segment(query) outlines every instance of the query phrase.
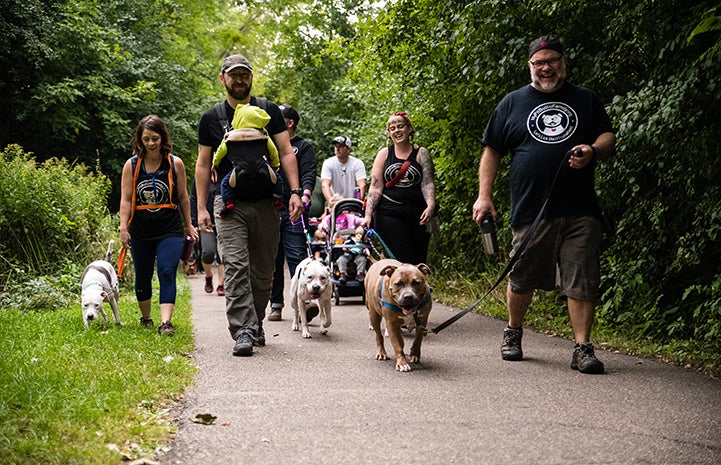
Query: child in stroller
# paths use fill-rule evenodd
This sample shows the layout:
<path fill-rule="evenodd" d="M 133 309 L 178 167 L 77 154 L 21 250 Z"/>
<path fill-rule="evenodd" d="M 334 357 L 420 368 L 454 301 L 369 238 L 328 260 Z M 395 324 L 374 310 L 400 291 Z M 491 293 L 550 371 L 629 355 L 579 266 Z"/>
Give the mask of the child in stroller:
<path fill-rule="evenodd" d="M 337 259 L 336 264 L 340 273 L 339 280 L 340 284 L 346 284 L 348 279 L 348 266 L 351 259 L 355 265 L 356 273 L 356 280 L 359 282 L 364 282 L 367 263 L 367 249 L 363 243 L 363 239 L 365 232 L 363 226 L 358 226 L 355 231 L 355 235 L 346 237 L 343 244 L 349 246 L 341 248 L 344 253 Z"/>
<path fill-rule="evenodd" d="M 313 253 L 313 258 L 327 264 L 327 254 L 326 247 L 327 235 L 322 229 L 317 229 L 313 235 L 313 239 L 311 243 L 311 250 Z"/>
<path fill-rule="evenodd" d="M 340 297 L 353 296 L 361 296 L 365 302 L 364 278 L 367 265 L 366 246 L 363 242 L 364 234 L 362 227 L 356 231 L 361 225 L 363 204 L 361 200 L 350 198 L 343 198 L 338 200 L 331 206 L 330 218 L 324 220 L 328 228 L 328 257 L 331 270 L 331 281 L 334 286 L 334 296 L 336 305 L 340 304 Z M 349 248 L 358 249 L 363 249 L 363 253 L 356 256 L 345 256 Z M 357 233 L 361 233 L 357 243 L 354 239 Z M 352 243 L 344 244 L 350 238 Z M 361 269 L 357 268 L 362 259 Z M 322 224 L 320 229 L 324 229 Z"/>

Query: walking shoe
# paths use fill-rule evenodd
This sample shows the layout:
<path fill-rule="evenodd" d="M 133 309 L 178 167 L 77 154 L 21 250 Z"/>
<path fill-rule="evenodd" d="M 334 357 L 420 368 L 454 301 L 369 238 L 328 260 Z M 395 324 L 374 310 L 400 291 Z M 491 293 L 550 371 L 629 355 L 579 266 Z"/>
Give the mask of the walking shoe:
<path fill-rule="evenodd" d="M 316 305 L 312 305 L 314 306 L 307 307 L 306 314 L 307 322 L 309 322 L 319 314 L 319 309 Z"/>
<path fill-rule="evenodd" d="M 170 321 L 166 321 L 161 324 L 158 328 L 158 333 L 163 335 L 167 335 L 169 336 L 174 334 L 174 328 L 171 322 Z"/>
<path fill-rule="evenodd" d="M 365 273 L 362 272 L 357 274 L 356 279 L 359 282 L 364 282 L 365 277 Z"/>
<path fill-rule="evenodd" d="M 257 334 L 258 335 L 253 338 L 254 340 L 254 345 L 257 346 L 262 347 L 266 345 L 266 342 L 265 333 L 261 322 L 259 325 L 259 329 Z"/>
<path fill-rule="evenodd" d="M 508 361 L 520 361 L 523 359 L 522 344 L 521 344 L 523 333 L 523 328 L 513 328 L 507 326 L 504 330 L 504 337 L 502 347 L 501 346 L 502 359 Z"/>
<path fill-rule="evenodd" d="M 281 321 L 282 319 L 282 312 L 283 304 L 281 303 L 275 302 L 271 302 L 271 311 L 269 315 L 268 316 L 268 321 Z"/>
<path fill-rule="evenodd" d="M 347 280 L 347 274 L 345 273 L 341 273 L 340 275 L 339 282 L 342 284 L 346 284 Z"/>
<path fill-rule="evenodd" d="M 582 373 L 591 374 L 602 374 L 604 371 L 604 364 L 596 358 L 592 343 L 586 342 L 575 345 L 572 357 L 571 368 Z"/>
<path fill-rule="evenodd" d="M 211 275 L 210 277 L 206 276 L 205 281 L 205 285 L 204 289 L 206 293 L 212 293 L 214 288 L 213 285 L 213 278 Z"/>
<path fill-rule="evenodd" d="M 148 317 L 142 317 L 141 316 L 140 321 L 141 326 L 146 327 L 154 326 L 154 322 L 153 322 L 152 318 Z"/>
<path fill-rule="evenodd" d="M 220 296 L 225 296 L 225 292 L 224 285 L 219 285 L 217 288 L 217 295 Z"/>
<path fill-rule="evenodd" d="M 247 331 L 243 331 L 238 337 L 235 344 L 232 352 L 234 356 L 252 356 L 253 352 L 253 338 L 251 332 Z"/>

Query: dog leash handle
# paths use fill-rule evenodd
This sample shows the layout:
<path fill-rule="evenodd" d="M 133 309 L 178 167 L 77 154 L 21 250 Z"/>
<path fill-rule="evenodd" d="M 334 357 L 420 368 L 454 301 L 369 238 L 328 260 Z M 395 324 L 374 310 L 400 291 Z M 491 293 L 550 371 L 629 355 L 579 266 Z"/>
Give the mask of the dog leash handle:
<path fill-rule="evenodd" d="M 117 267 L 118 267 L 117 274 L 119 278 L 122 277 L 122 274 L 124 267 L 127 252 L 127 248 L 124 244 L 120 250 L 118 258 Z"/>

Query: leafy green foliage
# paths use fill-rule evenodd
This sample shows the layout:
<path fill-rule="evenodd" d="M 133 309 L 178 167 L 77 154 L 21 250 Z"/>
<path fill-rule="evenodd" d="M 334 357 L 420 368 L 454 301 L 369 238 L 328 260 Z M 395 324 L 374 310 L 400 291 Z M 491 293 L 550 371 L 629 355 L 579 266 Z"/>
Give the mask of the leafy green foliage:
<path fill-rule="evenodd" d="M 715 351 L 721 349 L 718 337 L 718 281 L 721 274 L 719 236 L 721 208 L 719 204 L 721 168 L 717 162 L 717 136 L 721 128 L 717 115 L 717 103 L 721 94 L 718 85 L 719 55 L 706 53 L 709 42 L 686 40 L 694 20 L 682 20 L 680 11 L 638 8 L 632 26 L 628 18 L 618 18 L 624 25 L 616 29 L 621 36 L 637 35 L 666 17 L 662 31 L 664 41 L 648 41 L 644 52 L 663 61 L 663 66 L 647 65 L 642 74 L 647 77 L 626 94 L 617 96 L 610 107 L 610 113 L 619 126 L 618 156 L 603 170 L 601 187 L 613 240 L 606 254 L 605 296 L 602 317 L 614 323 L 630 326 L 635 334 L 657 338 L 696 340 Z"/>
<path fill-rule="evenodd" d="M 9 239 L 0 245 L 0 259 L 3 264 L 2 279 L 9 279 L 10 269 L 29 271 L 38 274 L 57 271 L 59 263 L 84 261 L 91 256 L 100 257 L 104 255 L 107 244 L 98 244 L 96 235 L 107 214 L 106 200 L 110 187 L 108 179 L 101 174 L 90 174 L 84 165 L 73 165 L 66 160 L 50 159 L 38 166 L 34 158 L 16 146 L 10 146 L 0 153 L 0 234 Z"/>
<path fill-rule="evenodd" d="M 49 2 L 21 2 L 10 0 L 14 7 L 2 11 L 2 23 L 11 34 L 3 35 L 1 55 L 9 70 L 3 77 L 0 104 L 4 107 L 0 147 L 13 142 L 34 153 L 41 162 L 55 156 L 73 159 L 90 166 L 100 157 L 103 170 L 113 182 L 113 194 L 108 204 L 113 210 L 118 206 L 120 175 L 124 161 L 130 156 L 129 141 L 137 121 L 147 114 L 158 114 L 167 122 L 174 142 L 174 152 L 185 160 L 188 167 L 193 167 L 197 149 L 196 124 L 202 111 L 215 99 L 213 85 L 219 63 L 214 55 L 214 34 L 207 24 L 217 21 L 224 6 L 214 1 L 198 2 L 194 0 L 134 2 L 126 0 L 102 0 L 95 2 L 80 0 Z"/>

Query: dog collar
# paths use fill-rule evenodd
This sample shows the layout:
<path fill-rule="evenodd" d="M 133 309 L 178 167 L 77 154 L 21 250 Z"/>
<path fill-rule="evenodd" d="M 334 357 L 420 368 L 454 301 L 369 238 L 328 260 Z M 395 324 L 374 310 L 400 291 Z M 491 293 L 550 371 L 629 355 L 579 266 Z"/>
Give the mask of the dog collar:
<path fill-rule="evenodd" d="M 379 300 L 382 306 L 387 308 L 398 313 L 404 314 L 402 308 L 396 305 L 383 300 L 382 296 L 383 284 L 383 280 L 381 280 L 379 288 Z M 416 326 L 421 327 L 421 323 L 420 319 L 418 315 L 419 309 L 423 307 L 430 301 L 431 297 L 431 291 L 430 287 L 429 290 L 425 297 L 418 305 L 415 309 L 413 316 Z"/>

